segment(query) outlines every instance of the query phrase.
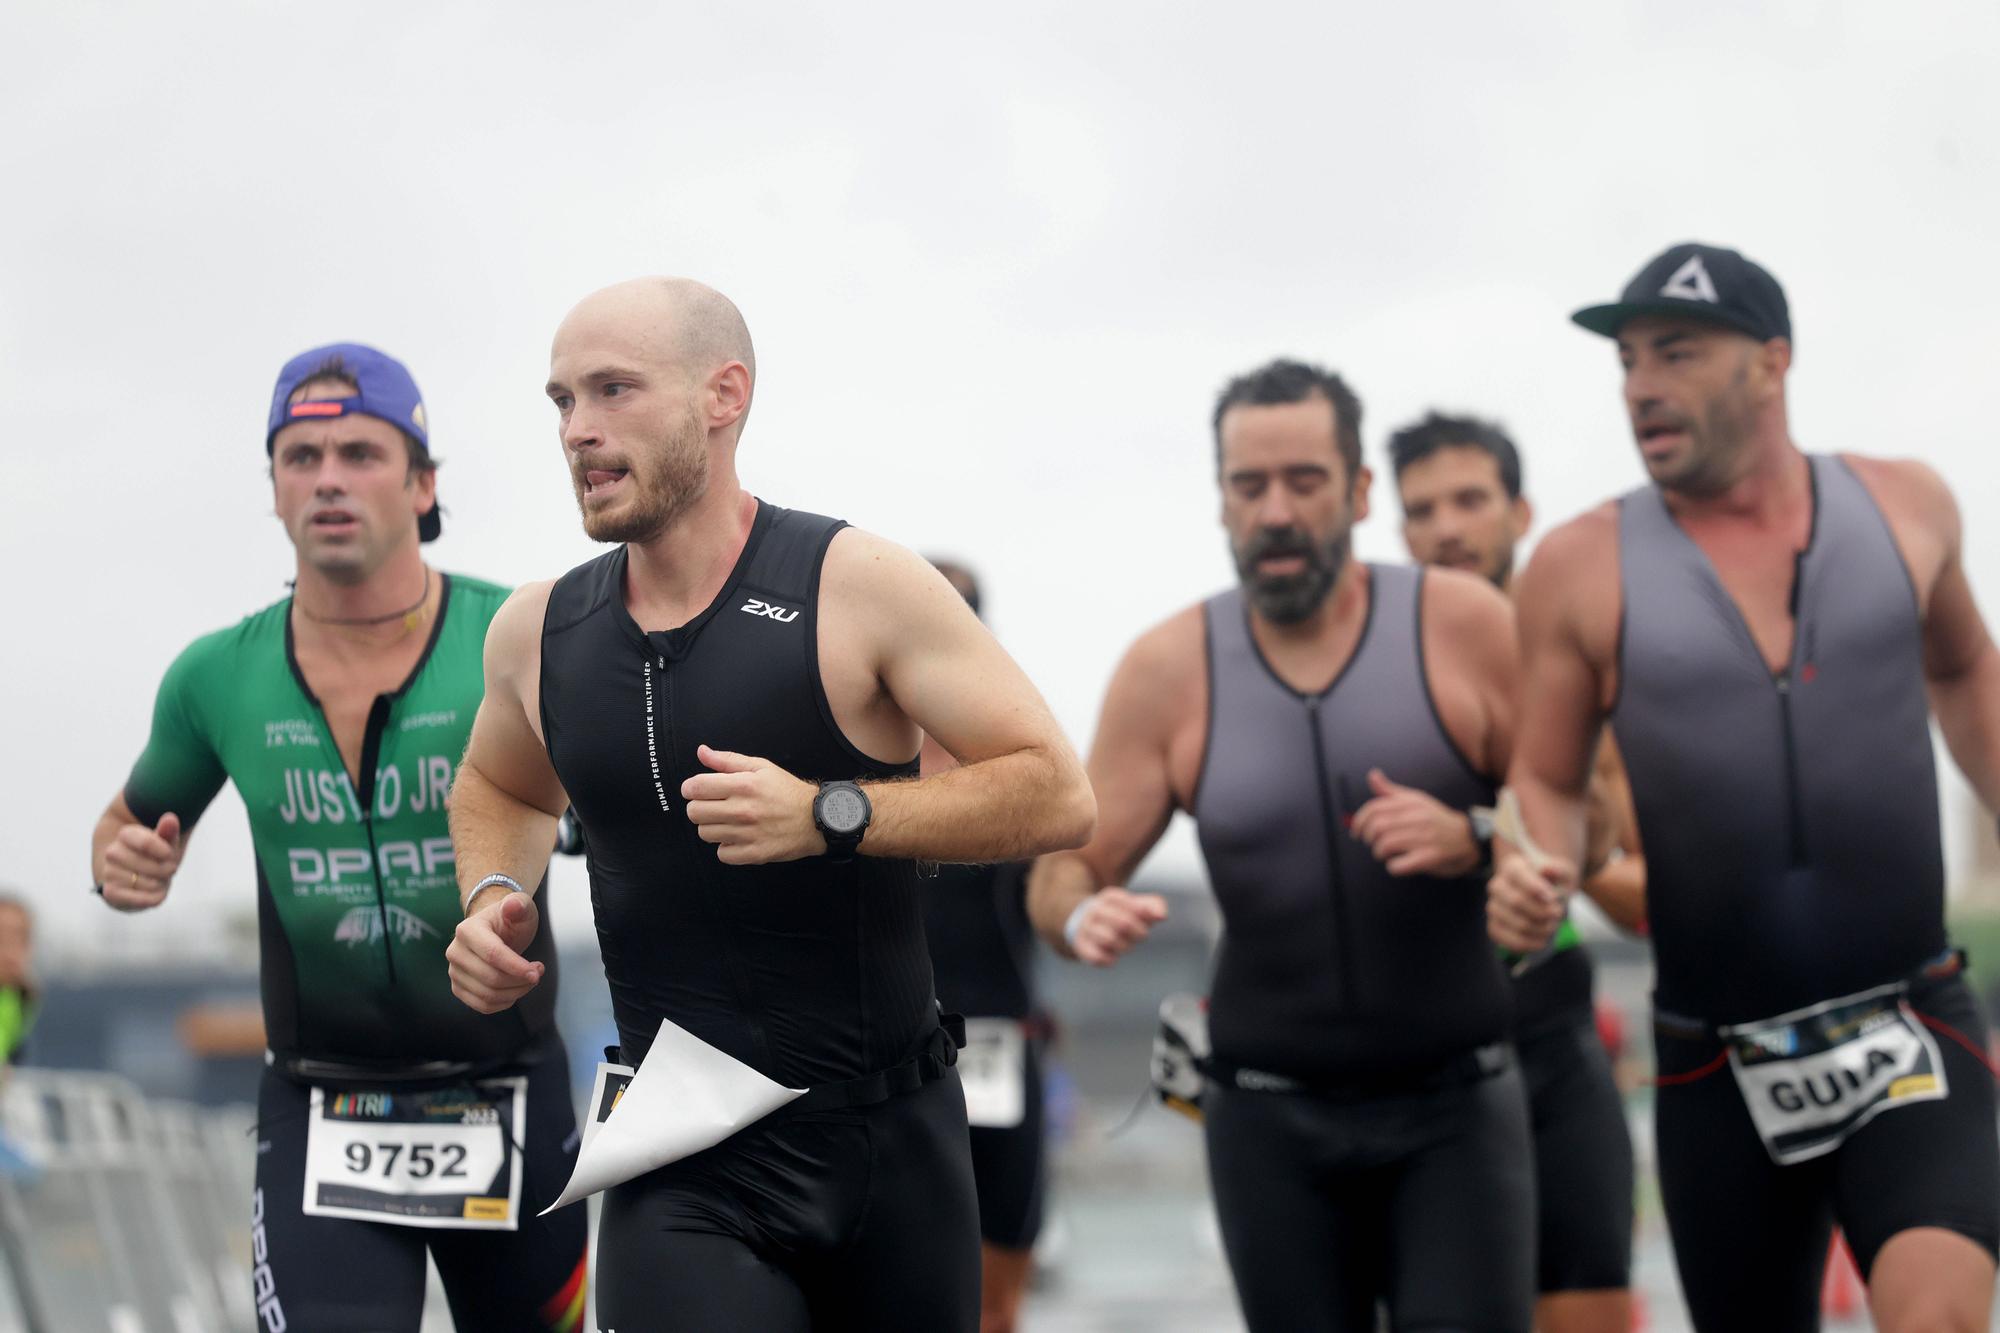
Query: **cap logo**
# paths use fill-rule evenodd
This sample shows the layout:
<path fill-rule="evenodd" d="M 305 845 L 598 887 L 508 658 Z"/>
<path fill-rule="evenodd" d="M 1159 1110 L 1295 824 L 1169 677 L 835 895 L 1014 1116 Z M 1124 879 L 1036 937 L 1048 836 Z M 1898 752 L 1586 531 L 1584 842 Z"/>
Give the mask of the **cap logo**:
<path fill-rule="evenodd" d="M 1660 290 L 1661 297 L 1701 301 L 1713 304 L 1719 303 L 1719 297 L 1700 254 L 1692 255 L 1674 274 Z"/>
<path fill-rule="evenodd" d="M 426 416 L 423 405 L 421 401 L 412 408 L 411 419 L 419 431 L 427 431 Z"/>
<path fill-rule="evenodd" d="M 344 415 L 343 400 L 334 400 L 309 400 L 290 405 L 289 412 L 290 417 L 328 417 Z"/>

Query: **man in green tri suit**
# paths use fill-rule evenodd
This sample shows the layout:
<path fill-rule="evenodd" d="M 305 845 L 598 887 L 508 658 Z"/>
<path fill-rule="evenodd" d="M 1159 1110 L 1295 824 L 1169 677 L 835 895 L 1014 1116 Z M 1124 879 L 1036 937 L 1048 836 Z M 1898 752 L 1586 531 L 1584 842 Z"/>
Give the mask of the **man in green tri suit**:
<path fill-rule="evenodd" d="M 258 1163 L 252 1212 L 255 1299 L 264 1332 L 368 1329 L 415 1332 L 421 1320 L 427 1248 L 443 1279 L 457 1325 L 468 1333 L 570 1333 L 583 1324 L 585 1223 L 581 1209 L 536 1218 L 568 1179 L 576 1138 L 564 1053 L 553 1023 L 554 984 L 504 1014 L 478 1015 L 452 997 L 443 952 L 461 915 L 445 804 L 483 689 L 481 645 L 506 589 L 429 568 L 419 546 L 440 533 L 435 464 L 418 388 L 401 363 L 365 345 L 339 343 L 300 354 L 281 371 L 266 433 L 277 513 L 298 553 L 293 595 L 184 649 L 161 682 L 148 746 L 95 828 L 92 859 L 99 894 L 121 912 L 154 908 L 166 900 L 188 833 L 224 782 L 233 780 L 248 809 L 256 855 L 267 1068 L 260 1093 Z M 544 925 L 526 955 L 544 972 L 555 967 L 555 945 Z"/>

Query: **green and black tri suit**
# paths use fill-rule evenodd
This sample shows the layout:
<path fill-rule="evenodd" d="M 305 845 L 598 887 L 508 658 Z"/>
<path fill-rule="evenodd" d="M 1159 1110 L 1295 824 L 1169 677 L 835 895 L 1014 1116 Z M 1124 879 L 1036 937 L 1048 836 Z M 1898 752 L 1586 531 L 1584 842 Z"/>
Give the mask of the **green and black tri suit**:
<path fill-rule="evenodd" d="M 225 782 L 233 780 L 247 807 L 255 847 L 263 1011 L 271 1057 L 260 1092 L 258 1168 L 251 1220 L 261 1248 L 253 1293 L 263 1325 L 301 1330 L 371 1328 L 414 1333 L 422 1319 L 426 1248 L 439 1269 L 458 1326 L 502 1333 L 568 1333 L 582 1326 L 586 1215 L 578 1207 L 534 1216 L 558 1195 L 574 1163 L 575 1131 L 565 1052 L 554 1028 L 556 957 L 546 912 L 527 956 L 546 965 L 544 980 L 507 1011 L 480 1015 L 452 995 L 444 952 L 462 915 L 445 802 L 482 696 L 485 633 L 508 590 L 482 581 L 447 574 L 424 655 L 399 690 L 376 698 L 364 734 L 358 792 L 293 652 L 289 599 L 192 643 L 169 668 L 157 695 L 151 736 L 125 787 L 126 804 L 149 827 L 170 810 L 190 829 Z M 485 1075 L 527 1078 L 521 1209 L 516 1231 L 428 1229 L 304 1212 L 311 1086 L 396 1088 L 468 1082 Z"/>
<path fill-rule="evenodd" d="M 553 1029 L 555 953 L 547 916 L 527 955 L 549 968 L 543 983 L 501 1014 L 480 1016 L 451 993 L 443 954 L 461 914 L 445 802 L 483 690 L 484 633 L 508 590 L 479 580 L 446 575 L 430 642 L 402 689 L 376 698 L 360 755 L 363 790 L 358 793 L 293 654 L 289 598 L 192 643 L 169 668 L 158 693 L 150 739 L 125 787 L 127 805 L 149 827 L 170 810 L 190 829 L 225 782 L 233 780 L 247 807 L 255 847 L 261 951 L 261 987 L 267 1039 L 279 1067 L 309 1078 L 326 1062 L 405 1074 L 430 1065 L 490 1066 L 511 1060 Z"/>

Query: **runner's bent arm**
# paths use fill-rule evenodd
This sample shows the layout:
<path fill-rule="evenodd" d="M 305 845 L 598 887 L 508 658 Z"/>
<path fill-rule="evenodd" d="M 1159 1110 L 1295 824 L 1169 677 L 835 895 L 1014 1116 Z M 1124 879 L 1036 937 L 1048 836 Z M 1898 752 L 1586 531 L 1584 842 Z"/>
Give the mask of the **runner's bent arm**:
<path fill-rule="evenodd" d="M 882 785 L 869 792 L 876 809 L 861 851 L 876 855 L 959 861 L 1013 860 L 1082 843 L 1090 835 L 1096 809 L 1081 764 L 1038 691 L 943 576 L 920 557 L 866 533 L 853 532 L 837 540 L 827 556 L 827 577 L 833 597 L 866 605 L 881 652 L 877 676 L 896 707 L 959 761 L 958 767 L 917 782 Z M 842 598 L 848 586 L 863 597 Z"/>
<path fill-rule="evenodd" d="M 1502 781 L 1512 755 L 1519 670 L 1518 643 L 1511 603 L 1484 580 L 1454 571 L 1431 569 L 1424 572 L 1422 637 L 1427 689 L 1450 742 L 1470 758 L 1481 773 Z M 1450 807 L 1427 792 L 1400 785 L 1393 763 L 1368 775 L 1371 798 L 1352 815 L 1351 829 L 1391 875 L 1455 878 L 1473 873 L 1481 863 L 1481 851 L 1467 811 Z"/>
<path fill-rule="evenodd" d="M 1096 810 L 1081 765 L 1037 690 L 941 574 L 920 557 L 879 537 L 849 528 L 838 533 L 825 558 L 820 595 L 821 671 L 831 697 L 843 691 L 874 696 L 860 703 L 877 721 L 896 717 L 915 742 L 917 730 L 932 736 L 960 765 L 915 781 L 863 783 L 874 811 L 858 851 L 864 855 L 956 862 L 1010 861 L 1081 843 L 1089 836 Z M 826 846 L 811 820 L 814 784 L 756 757 L 702 748 L 702 762 L 715 771 L 690 778 L 680 788 L 689 814 L 726 864 L 763 863 L 819 854 Z"/>
<path fill-rule="evenodd" d="M 529 714 L 538 694 L 542 619 L 551 585 L 541 582 L 515 591 L 489 625 L 484 651 L 485 689 L 450 798 L 449 818 L 462 899 L 483 877 L 504 872 L 533 892 L 553 851 L 560 817 L 569 803 Z M 464 905 L 468 916 L 510 889 L 495 884 Z"/>
<path fill-rule="evenodd" d="M 1601 739 L 1591 786 L 1593 843 L 1597 834 L 1595 826 L 1600 820 L 1608 826 L 1612 856 L 1584 883 L 1582 890 L 1616 926 L 1638 935 L 1646 932 L 1646 870 L 1629 783 L 1613 732 L 1606 730 Z"/>
<path fill-rule="evenodd" d="M 92 833 L 92 872 L 107 904 L 121 911 L 145 910 L 163 901 L 180 864 L 189 832 L 228 778 L 211 738 L 214 729 L 204 703 L 217 680 L 227 680 L 233 664 L 226 655 L 233 641 L 226 635 L 208 635 L 186 648 L 168 668 L 157 691 L 149 737 L 122 790 L 112 798 Z"/>
<path fill-rule="evenodd" d="M 1202 612 L 1194 607 L 1140 638 L 1120 663 L 1107 690 L 1091 749 L 1088 774 L 1099 805 L 1097 832 L 1085 848 L 1046 855 L 1036 862 L 1029 876 L 1029 914 L 1038 932 L 1059 954 L 1107 966 L 1165 917 L 1165 903 L 1155 895 L 1130 895 L 1121 887 L 1159 838 L 1176 806 L 1169 752 L 1176 721 L 1188 715 L 1205 716 L 1205 701 L 1189 697 L 1202 683 Z M 1095 894 L 1100 906 L 1080 921 L 1074 944 L 1065 934 L 1074 912 Z"/>
<path fill-rule="evenodd" d="M 1438 650 L 1427 654 L 1428 660 L 1461 659 L 1480 702 L 1479 714 L 1485 723 L 1482 743 L 1472 752 L 1479 755 L 1483 773 L 1503 779 L 1513 759 L 1516 744 L 1521 666 L 1518 632 L 1510 601 L 1481 580 L 1447 571 L 1433 571 L 1427 577 L 1438 580 L 1430 596 L 1439 613 L 1435 620 Z"/>
<path fill-rule="evenodd" d="M 1496 847 L 1496 871 L 1489 892 L 1489 927 L 1500 945 L 1523 952 L 1541 948 L 1559 925 L 1565 908 L 1563 894 L 1572 889 L 1585 853 L 1587 797 L 1594 751 L 1603 718 L 1603 674 L 1581 605 L 1592 596 L 1616 596 L 1616 519 L 1601 511 L 1556 529 L 1542 542 L 1523 577 L 1517 601 L 1522 651 L 1522 699 L 1518 738 L 1508 776 L 1531 838 L 1558 863 L 1537 875 L 1513 849 Z M 1602 583 L 1608 562 L 1609 592 Z"/>
<path fill-rule="evenodd" d="M 1906 464 L 1901 469 L 1928 529 L 1942 545 L 1942 563 L 1931 589 L 1924 624 L 1924 665 L 1931 704 L 1950 753 L 1989 811 L 2000 811 L 2000 656 L 1976 604 L 1962 557 L 1962 519 L 1945 484 L 1927 468 Z"/>
<path fill-rule="evenodd" d="M 527 891 L 518 894 L 505 884 L 490 885 L 465 903 L 465 915 L 445 953 L 454 992 L 473 1008 L 490 1013 L 509 1006 L 542 978 L 542 967 L 521 957 L 540 921 L 531 899 L 555 846 L 559 819 L 569 804 L 528 711 L 538 697 L 541 626 L 551 584 L 541 583 L 516 590 L 490 623 L 484 648 L 485 690 L 450 799 L 449 820 L 461 897 L 490 874 L 507 874 Z"/>

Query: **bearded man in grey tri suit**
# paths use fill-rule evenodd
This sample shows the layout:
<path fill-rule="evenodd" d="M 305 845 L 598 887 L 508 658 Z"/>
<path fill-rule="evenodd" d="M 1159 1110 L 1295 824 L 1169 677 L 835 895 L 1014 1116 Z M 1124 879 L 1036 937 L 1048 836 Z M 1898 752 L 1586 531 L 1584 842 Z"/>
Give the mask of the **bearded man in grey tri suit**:
<path fill-rule="evenodd" d="M 1222 391 L 1213 419 L 1222 511 L 1239 585 L 1182 611 L 1135 642 L 1109 685 L 1089 764 L 1101 822 L 1085 849 L 1043 858 L 1031 876 L 1030 916 L 1055 949 L 1094 965 L 1111 965 L 1165 914 L 1162 900 L 1121 888 L 1178 807 L 1194 816 L 1225 929 L 1209 1001 L 1214 1050 L 1202 1099 L 1212 1187 L 1241 1307 L 1252 1330 L 1373 1332 L 1381 1303 L 1397 1327 L 1527 1332 L 1532 1304 L 1533 1202 L 1525 1095 L 1508 1046 L 1506 983 L 1485 932 L 1482 849 L 1429 845 L 1392 810 L 1399 792 L 1421 792 L 1457 812 L 1490 802 L 1512 746 L 1516 643 L 1507 601 L 1481 579 L 1454 571 L 1365 564 L 1351 559 L 1351 528 L 1368 513 L 1370 473 L 1361 465 L 1360 400 L 1336 374 L 1281 360 L 1237 378 Z"/>
<path fill-rule="evenodd" d="M 1814 1330 L 1830 1225 L 1839 1221 L 1868 1280 L 1876 1326 L 1889 1331 L 1987 1328 L 2000 1234 L 2000 1151 L 1983 1021 L 1946 940 L 1931 709 L 1960 765 L 1989 808 L 2000 803 L 2000 661 L 1975 604 L 1961 557 L 1961 517 L 1945 484 L 1922 463 L 1802 453 L 1790 436 L 1785 389 L 1794 354 L 1788 305 L 1775 278 L 1733 250 L 1683 243 L 1647 264 L 1617 302 L 1576 312 L 1576 323 L 1617 341 L 1630 420 L 1651 483 L 1550 533 L 1518 589 L 1526 689 L 1511 778 L 1535 850 L 1503 851 L 1489 894 L 1494 940 L 1525 952 L 1546 943 L 1574 886 L 1590 760 L 1601 724 L 1613 725 L 1629 771 L 1647 863 L 1649 917 L 1657 955 L 1658 1169 L 1684 1291 L 1699 1330 Z"/>

